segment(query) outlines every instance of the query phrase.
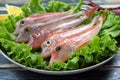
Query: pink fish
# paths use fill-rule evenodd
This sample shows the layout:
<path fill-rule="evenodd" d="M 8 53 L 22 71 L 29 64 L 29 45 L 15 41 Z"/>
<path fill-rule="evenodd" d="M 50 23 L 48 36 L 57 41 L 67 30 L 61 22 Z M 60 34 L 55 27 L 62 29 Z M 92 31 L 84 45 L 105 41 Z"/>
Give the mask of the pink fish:
<path fill-rule="evenodd" d="M 26 25 L 32 25 L 38 23 L 43 23 L 52 19 L 54 19 L 59 18 L 65 16 L 70 14 L 68 13 L 72 10 L 70 10 L 66 12 L 58 12 L 50 13 L 36 14 L 32 15 L 21 20 L 17 22 L 16 27 L 16 28 L 13 33 L 17 35 L 17 33 L 18 35 L 20 31 L 22 28 L 23 30 Z"/>
<path fill-rule="evenodd" d="M 89 17 L 94 13 L 97 8 L 94 8 L 92 9 L 88 12 L 84 14 L 84 15 L 79 18 L 76 19 L 72 21 L 69 21 L 69 22 L 58 25 L 59 26 L 48 28 L 50 27 L 43 29 L 38 29 L 33 33 L 31 34 L 30 39 L 28 43 L 28 45 L 32 46 L 32 48 L 36 48 L 40 47 L 43 42 L 48 38 L 49 34 L 55 34 L 57 32 L 61 32 L 63 30 L 66 31 L 70 29 L 68 28 L 72 28 L 76 27 L 81 23 L 87 19 L 89 18 L 87 17 Z M 67 28 L 68 29 L 63 29 L 63 28 Z M 61 30 L 59 30 L 60 28 Z"/>
<path fill-rule="evenodd" d="M 16 42 L 27 42 L 29 40 L 30 36 L 33 32 L 37 32 L 35 31 L 40 28 L 41 29 L 45 29 L 46 27 L 46 30 L 50 30 L 49 29 L 57 27 L 57 25 L 61 25 L 60 24 L 68 22 L 73 20 L 77 18 L 85 12 L 83 11 L 80 12 L 75 14 L 74 14 L 61 17 L 62 18 L 53 19 L 49 21 L 42 23 L 37 23 L 33 25 L 30 25 L 30 24 L 24 27 L 25 28 L 20 31 L 19 30 L 19 34 L 16 40 Z"/>
<path fill-rule="evenodd" d="M 65 62 L 67 60 L 73 55 L 74 51 L 76 51 L 80 49 L 82 47 L 89 43 L 92 38 L 99 33 L 100 30 L 102 26 L 104 18 L 105 18 L 105 16 L 103 13 L 102 16 L 98 19 L 94 25 L 90 23 L 90 24 L 82 26 L 83 27 L 79 27 L 66 31 L 67 32 L 63 32 L 56 34 L 55 34 L 51 36 L 41 45 L 42 51 L 41 56 L 43 56 L 45 54 L 51 55 L 50 61 L 49 64 L 50 65 L 54 62 L 58 63 L 59 62 Z M 93 21 L 94 23 L 94 20 Z"/>

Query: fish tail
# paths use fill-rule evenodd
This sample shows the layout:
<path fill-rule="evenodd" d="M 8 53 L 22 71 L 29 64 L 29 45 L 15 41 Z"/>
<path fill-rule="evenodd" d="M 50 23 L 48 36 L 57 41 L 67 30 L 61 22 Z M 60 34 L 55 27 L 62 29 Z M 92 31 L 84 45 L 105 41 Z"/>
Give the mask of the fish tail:
<path fill-rule="evenodd" d="M 94 27 L 93 26 L 93 30 L 96 30 L 90 34 L 92 35 L 93 33 L 93 36 L 97 35 L 102 27 L 104 19 L 105 19 L 105 14 L 102 14 L 98 20 L 98 21 Z"/>
<path fill-rule="evenodd" d="M 102 26 L 105 16 L 105 14 L 102 14 L 98 20 L 97 19 L 96 25 L 93 26 L 89 28 L 85 31 L 84 30 L 81 36 L 82 36 L 82 39 L 78 40 L 81 41 L 75 44 L 78 46 L 75 46 L 75 50 L 78 50 L 82 47 L 89 43 L 92 38 L 98 34 Z M 78 43 L 79 45 L 77 45 Z M 89 34 L 90 34 L 90 35 L 89 36 Z M 79 44 L 79 43 L 80 43 L 81 44 Z"/>
<path fill-rule="evenodd" d="M 88 17 L 89 17 L 95 13 L 95 12 L 98 8 L 98 6 L 95 7 L 91 9 L 89 9 L 91 10 L 87 12 L 86 15 Z"/>
<path fill-rule="evenodd" d="M 93 34 L 94 36 L 97 35 L 102 27 L 104 19 L 105 19 L 105 14 L 102 14 L 98 20 L 95 26 L 94 25 L 92 29 L 91 27 L 91 31 L 93 29 L 94 31 L 95 29 L 95 31 L 91 33 L 91 34 L 95 32 L 95 34 Z"/>
<path fill-rule="evenodd" d="M 99 19 L 99 21 L 104 21 L 105 17 L 105 13 L 104 15 L 103 13 Z"/>

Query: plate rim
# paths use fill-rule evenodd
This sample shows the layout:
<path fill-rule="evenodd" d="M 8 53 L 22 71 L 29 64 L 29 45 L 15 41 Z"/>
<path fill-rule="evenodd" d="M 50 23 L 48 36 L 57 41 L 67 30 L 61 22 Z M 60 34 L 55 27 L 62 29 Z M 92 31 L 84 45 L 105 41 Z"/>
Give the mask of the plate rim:
<path fill-rule="evenodd" d="M 0 49 L 0 52 L 6 59 L 20 67 L 33 72 L 45 74 L 54 75 L 64 75 L 73 74 L 85 72 L 93 69 L 103 65 L 104 64 L 112 59 L 115 55 L 114 55 L 110 57 L 105 60 L 104 60 L 97 64 L 87 67 L 79 69 L 66 71 L 52 71 L 40 69 L 32 68 L 26 66 L 15 61 L 8 56 Z"/>

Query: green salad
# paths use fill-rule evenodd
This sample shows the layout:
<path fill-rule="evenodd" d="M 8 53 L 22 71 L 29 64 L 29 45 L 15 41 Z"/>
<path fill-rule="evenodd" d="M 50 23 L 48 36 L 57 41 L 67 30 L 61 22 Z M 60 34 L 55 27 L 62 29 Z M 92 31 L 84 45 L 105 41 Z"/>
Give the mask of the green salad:
<path fill-rule="evenodd" d="M 116 54 L 117 54 L 118 48 L 118 39 L 120 35 L 120 17 L 116 15 L 112 12 L 106 11 L 98 11 L 91 17 L 82 23 L 82 24 L 86 24 L 90 22 L 95 15 L 99 15 L 103 12 L 106 16 L 104 23 L 101 30 L 98 35 L 93 38 L 87 45 L 79 49 L 81 50 L 74 52 L 74 55 L 65 62 L 54 63 L 50 66 L 48 66 L 48 62 L 49 60 L 44 59 L 39 55 L 41 54 L 40 50 L 33 50 L 32 47 L 29 46 L 25 43 L 17 43 L 15 42 L 16 36 L 12 34 L 16 26 L 16 22 L 23 18 L 24 18 L 33 14 L 37 14 L 51 12 L 58 12 L 67 11 L 72 8 L 73 8 L 73 12 L 71 13 L 75 13 L 81 10 L 82 2 L 82 0 L 80 0 L 78 4 L 75 6 L 70 5 L 70 4 L 59 1 L 55 1 L 51 0 L 48 4 L 47 6 L 41 1 L 43 0 L 30 0 L 30 2 L 29 3 L 22 6 L 23 13 L 16 17 L 12 16 L 14 15 L 9 16 L 7 20 L 3 21 L 0 21 L 0 49 L 8 56 L 15 61 L 19 63 L 28 67 L 33 68 L 39 69 L 56 71 L 71 70 L 79 69 L 94 65 Z"/>

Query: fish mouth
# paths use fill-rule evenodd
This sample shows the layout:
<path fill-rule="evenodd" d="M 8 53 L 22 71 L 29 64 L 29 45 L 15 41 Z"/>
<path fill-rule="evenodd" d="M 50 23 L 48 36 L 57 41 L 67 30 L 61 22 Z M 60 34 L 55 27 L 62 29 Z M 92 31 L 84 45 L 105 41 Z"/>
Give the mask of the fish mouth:
<path fill-rule="evenodd" d="M 33 45 L 33 41 L 34 41 L 32 37 L 31 36 L 29 42 L 28 40 L 28 45 L 32 47 L 33 48 L 35 48 L 34 43 Z"/>
<path fill-rule="evenodd" d="M 51 56 L 51 53 L 50 55 L 49 50 L 45 49 L 47 50 L 42 50 L 42 53 L 39 55 L 43 58 L 47 58 Z"/>
<path fill-rule="evenodd" d="M 39 55 L 43 58 L 47 58 L 50 57 L 50 54 L 48 53 L 42 53 Z"/>
<path fill-rule="evenodd" d="M 33 48 L 40 48 L 40 45 L 37 43 L 32 43 L 32 41 L 28 42 L 28 45 L 32 47 Z"/>
<path fill-rule="evenodd" d="M 18 35 L 19 34 L 19 30 L 20 29 L 16 28 L 13 33 L 14 35 Z"/>
<path fill-rule="evenodd" d="M 20 26 L 21 28 L 20 23 L 20 22 L 19 20 L 16 24 L 16 28 L 13 33 L 14 35 L 18 35 L 20 31 Z"/>
<path fill-rule="evenodd" d="M 41 42 L 39 41 L 36 42 L 34 38 L 30 36 L 30 38 L 27 44 L 33 48 L 40 48 L 41 46 Z"/>
<path fill-rule="evenodd" d="M 22 37 L 24 35 L 19 34 L 15 41 L 19 43 L 24 42 L 28 42 L 28 40 L 26 36 Z"/>
<path fill-rule="evenodd" d="M 15 35 L 18 35 L 18 32 L 16 30 L 12 33 Z"/>

